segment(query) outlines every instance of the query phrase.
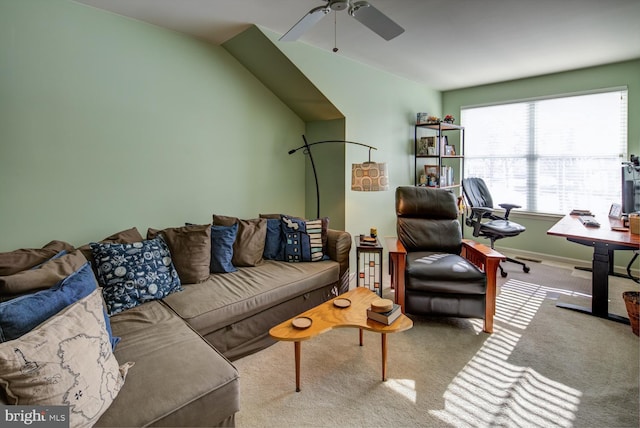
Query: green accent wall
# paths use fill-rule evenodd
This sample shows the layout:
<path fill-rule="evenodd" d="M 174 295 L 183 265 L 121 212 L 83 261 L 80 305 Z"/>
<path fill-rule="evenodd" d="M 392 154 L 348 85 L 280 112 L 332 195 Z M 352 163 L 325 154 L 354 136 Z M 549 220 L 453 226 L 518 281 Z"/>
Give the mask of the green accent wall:
<path fill-rule="evenodd" d="M 452 114 L 459 118 L 461 107 L 494 103 L 553 95 L 596 90 L 604 88 L 628 87 L 628 153 L 640 154 L 640 110 L 640 59 L 629 61 L 524 79 L 445 92 L 443 94 L 443 112 Z M 545 233 L 557 221 L 559 217 L 522 215 L 513 210 L 512 218 L 527 227 L 527 231 L 522 235 L 497 243 L 507 248 L 527 252 L 556 256 L 560 259 L 573 259 L 588 262 L 592 259 L 592 249 L 569 242 L 562 238 L 549 236 Z M 616 252 L 615 263 L 619 266 L 626 266 L 631 256 L 630 252 Z M 601 211 L 608 212 L 609 207 L 586 207 L 595 212 Z M 510 201 L 501 201 L 499 195 L 492 195 L 496 203 Z M 619 171 L 611 171 L 612 174 L 619 174 Z"/>
<path fill-rule="evenodd" d="M 190 222 L 209 223 L 213 213 L 249 218 L 261 213 L 283 212 L 308 217 L 316 216 L 315 187 L 308 157 L 301 152 L 288 156 L 288 150 L 301 146 L 304 133 L 310 142 L 329 139 L 345 139 L 375 146 L 371 160 L 387 162 L 390 172 L 389 192 L 354 192 L 350 190 L 351 164 L 368 160 L 368 149 L 354 145 L 320 145 L 313 148 L 321 190 L 321 216 L 331 217 L 331 226 L 358 235 L 376 226 L 380 236 L 395 236 L 394 188 L 413 183 L 413 125 L 418 111 L 459 116 L 460 106 L 626 85 L 629 89 L 629 151 L 640 155 L 640 151 L 640 60 L 442 93 L 422 84 L 383 72 L 334 53 L 299 43 L 277 42 L 278 35 L 255 26 L 222 46 L 214 46 L 178 33 L 67 0 L 3 0 L 0 7 L 0 251 L 40 246 L 53 239 L 64 239 L 77 246 L 135 225 L 144 234 L 148 227 L 162 228 Z M 590 261 L 590 250 L 545 234 L 556 219 L 515 215 L 529 230 L 504 245 L 519 251 Z"/>
<path fill-rule="evenodd" d="M 2 0 L 0 10 L 0 251 L 41 246 L 54 238 L 81 245 L 135 225 L 144 236 L 148 227 L 180 226 L 186 222 L 209 223 L 213 213 L 250 218 L 262 212 L 284 212 L 305 215 L 304 161 L 286 153 L 305 131 L 305 122 L 222 47 L 211 45 L 168 30 L 66 0 Z"/>
<path fill-rule="evenodd" d="M 396 186 L 413 184 L 413 127 L 417 111 L 427 111 L 440 115 L 441 94 L 427 85 L 414 82 L 367 66 L 361 63 L 345 58 L 341 54 L 323 50 L 300 43 L 279 42 L 276 34 L 263 30 L 273 42 L 345 116 L 345 139 L 370 145 L 378 148 L 371 153 L 372 161 L 387 162 L 390 174 L 390 190 L 381 192 L 355 192 L 350 190 L 351 164 L 368 161 L 368 149 L 355 145 L 344 145 L 345 157 L 343 166 L 344 182 L 335 184 L 334 194 L 344 193 L 345 229 L 353 235 L 368 233 L 370 227 L 376 227 L 380 236 L 396 236 L 395 191 Z M 324 158 L 316 159 L 316 153 L 321 153 L 322 146 L 313 151 L 318 170 L 334 172 L 337 164 L 330 153 Z M 326 200 L 332 196 L 326 196 L 324 187 L 321 196 Z M 394 43 L 385 41 L 380 38 L 380 43 Z"/>

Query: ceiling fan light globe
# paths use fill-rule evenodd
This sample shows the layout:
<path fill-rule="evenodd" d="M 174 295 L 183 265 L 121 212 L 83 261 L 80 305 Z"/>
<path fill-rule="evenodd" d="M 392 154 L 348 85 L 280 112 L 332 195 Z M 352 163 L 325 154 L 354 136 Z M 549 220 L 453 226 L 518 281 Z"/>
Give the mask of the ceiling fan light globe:
<path fill-rule="evenodd" d="M 347 0 L 333 0 L 329 2 L 329 7 L 331 10 L 338 11 L 344 10 L 348 8 L 349 6 L 349 1 Z"/>
<path fill-rule="evenodd" d="M 367 7 L 370 7 L 370 4 L 366 1 L 358 1 L 354 3 L 353 3 L 349 9 L 349 12 L 348 10 L 350 16 L 355 17 L 355 16 L 359 9 Z"/>

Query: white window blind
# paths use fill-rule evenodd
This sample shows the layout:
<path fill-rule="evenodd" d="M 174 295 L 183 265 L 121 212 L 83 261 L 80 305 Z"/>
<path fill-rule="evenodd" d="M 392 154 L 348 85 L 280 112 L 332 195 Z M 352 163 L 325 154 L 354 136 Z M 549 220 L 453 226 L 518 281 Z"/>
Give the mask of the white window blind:
<path fill-rule="evenodd" d="M 574 209 L 608 210 L 611 204 L 621 202 L 621 162 L 627 159 L 627 89 L 604 92 L 515 102 L 506 104 L 461 109 L 461 123 L 465 128 L 465 177 L 481 177 L 487 183 L 495 203 L 509 202 L 521 205 L 523 211 L 564 214 Z"/>

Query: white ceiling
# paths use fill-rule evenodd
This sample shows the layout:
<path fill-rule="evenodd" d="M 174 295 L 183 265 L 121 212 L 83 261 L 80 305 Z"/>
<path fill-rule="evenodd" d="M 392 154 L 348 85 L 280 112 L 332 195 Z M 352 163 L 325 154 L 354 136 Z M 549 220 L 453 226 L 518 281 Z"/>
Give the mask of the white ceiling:
<path fill-rule="evenodd" d="M 328 15 L 295 43 L 306 43 L 328 51 L 334 48 L 334 15 L 337 26 L 337 54 L 424 84 L 439 90 L 448 90 L 640 58 L 640 0 L 370 0 L 371 4 L 391 18 L 407 31 L 388 42 L 342 11 Z M 253 24 L 282 35 L 311 9 L 327 2 L 320 0 L 75 0 L 82 3 L 197 37 L 219 45 Z"/>

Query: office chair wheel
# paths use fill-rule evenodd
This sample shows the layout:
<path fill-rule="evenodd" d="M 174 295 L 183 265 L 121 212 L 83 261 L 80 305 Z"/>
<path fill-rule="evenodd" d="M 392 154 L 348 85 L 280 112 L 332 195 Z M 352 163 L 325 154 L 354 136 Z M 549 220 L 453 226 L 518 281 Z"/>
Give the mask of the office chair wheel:
<path fill-rule="evenodd" d="M 501 277 L 505 278 L 506 277 L 508 273 L 503 269 L 501 265 L 498 265 L 498 269 L 499 267 Z"/>

